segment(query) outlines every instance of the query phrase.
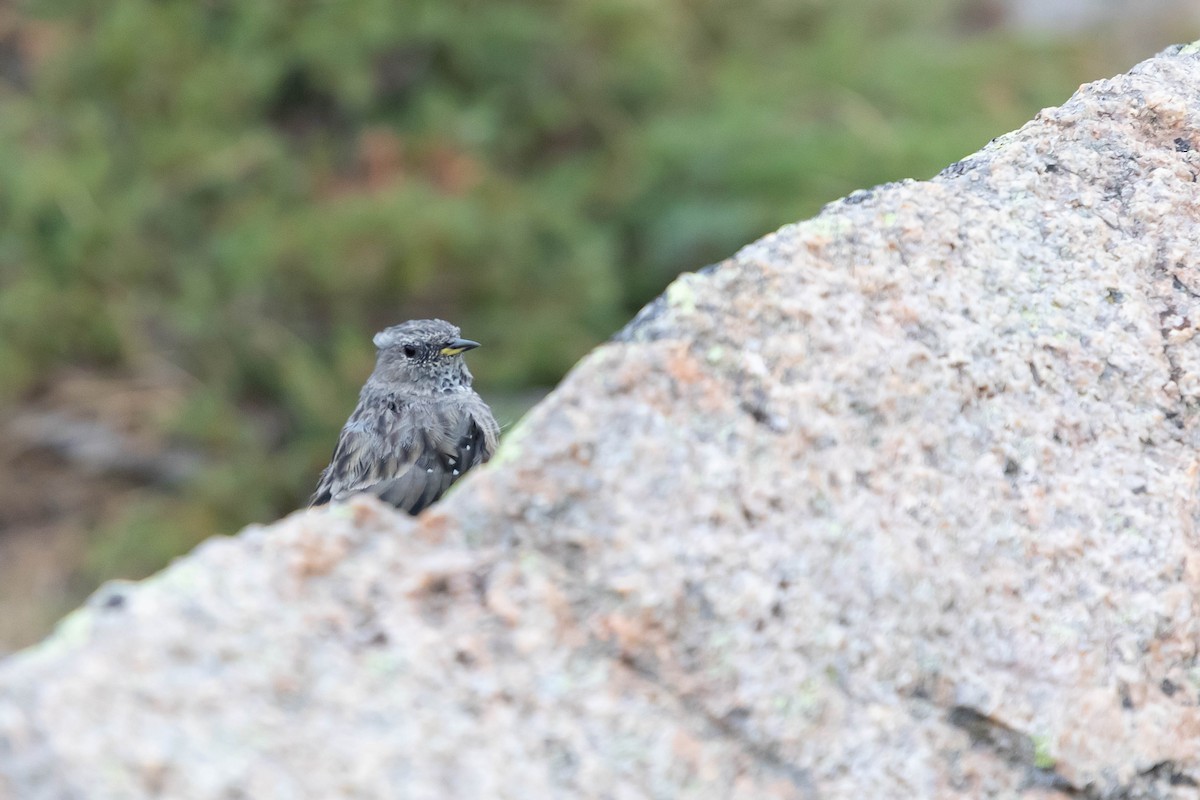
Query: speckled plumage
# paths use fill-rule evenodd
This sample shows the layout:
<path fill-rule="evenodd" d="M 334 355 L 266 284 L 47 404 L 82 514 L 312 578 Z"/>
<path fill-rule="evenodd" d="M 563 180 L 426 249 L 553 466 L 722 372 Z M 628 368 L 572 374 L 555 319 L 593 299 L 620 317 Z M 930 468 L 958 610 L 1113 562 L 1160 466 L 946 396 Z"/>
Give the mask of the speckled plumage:
<path fill-rule="evenodd" d="M 460 338 L 459 328 L 441 320 L 414 320 L 386 329 L 373 338 L 378 351 L 376 367 L 360 393 L 359 403 L 344 426 L 330 464 L 322 474 L 311 505 L 339 501 L 358 493 L 371 493 L 414 515 L 439 498 L 463 473 L 490 458 L 498 442 L 499 428 L 488 406 L 472 388 L 472 377 L 460 353 L 478 345 Z"/>

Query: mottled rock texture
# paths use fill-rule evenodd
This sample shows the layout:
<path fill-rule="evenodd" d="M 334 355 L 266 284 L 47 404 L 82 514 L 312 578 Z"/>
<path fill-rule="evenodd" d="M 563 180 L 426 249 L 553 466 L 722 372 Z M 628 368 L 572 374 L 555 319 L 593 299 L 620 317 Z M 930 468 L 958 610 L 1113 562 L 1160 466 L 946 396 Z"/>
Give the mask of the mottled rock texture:
<path fill-rule="evenodd" d="M 611 343 L 596 350 L 508 437 L 497 459 L 416 521 L 366 500 L 309 512 L 205 546 L 139 586 L 108 586 L 46 642 L 0 666 L 0 798 L 125 798 L 769 798 L 1192 797 L 1200 793 L 1198 447 L 1200 373 L 1200 55 L 1178 47 L 1116 79 L 1100 81 L 933 179 L 862 191 L 745 249 L 718 267 L 682 277 Z"/>

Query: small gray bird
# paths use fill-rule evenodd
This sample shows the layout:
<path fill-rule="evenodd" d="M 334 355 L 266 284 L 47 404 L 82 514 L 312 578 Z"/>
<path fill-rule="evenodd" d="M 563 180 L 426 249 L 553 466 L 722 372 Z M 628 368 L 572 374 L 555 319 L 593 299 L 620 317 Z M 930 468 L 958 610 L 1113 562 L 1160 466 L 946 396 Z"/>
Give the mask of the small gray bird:
<path fill-rule="evenodd" d="M 378 351 L 375 369 L 361 391 L 358 405 L 343 428 L 330 464 L 322 473 L 311 506 L 341 500 L 358 493 L 370 493 L 414 515 L 438 499 L 464 472 L 489 459 L 497 446 L 499 427 L 489 408 L 472 388 L 472 377 L 461 354 L 480 345 L 460 337 L 460 329 L 442 320 L 414 320 L 385 329 L 373 338 Z"/>

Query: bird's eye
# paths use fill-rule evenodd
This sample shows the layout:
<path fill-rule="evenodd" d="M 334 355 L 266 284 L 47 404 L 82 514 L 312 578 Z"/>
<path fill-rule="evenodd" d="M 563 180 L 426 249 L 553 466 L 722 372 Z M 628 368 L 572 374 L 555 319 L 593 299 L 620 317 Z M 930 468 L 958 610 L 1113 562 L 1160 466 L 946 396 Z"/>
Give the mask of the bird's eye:
<path fill-rule="evenodd" d="M 403 347 L 403 352 L 406 357 L 411 358 L 415 357 L 417 354 L 417 350 L 416 346 L 410 344 Z"/>

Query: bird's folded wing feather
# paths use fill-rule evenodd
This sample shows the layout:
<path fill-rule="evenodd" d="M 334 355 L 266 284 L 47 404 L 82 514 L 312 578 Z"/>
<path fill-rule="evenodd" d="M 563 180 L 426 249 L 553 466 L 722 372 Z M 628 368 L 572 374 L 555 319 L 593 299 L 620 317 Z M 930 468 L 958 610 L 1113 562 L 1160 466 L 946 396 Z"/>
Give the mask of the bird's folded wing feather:
<path fill-rule="evenodd" d="M 468 413 L 436 414 L 437 419 L 428 427 L 418 432 L 416 457 L 412 467 L 373 490 L 383 499 L 415 514 L 436 500 L 464 473 L 479 462 L 481 434 L 475 419 Z"/>
<path fill-rule="evenodd" d="M 317 505 L 343 499 L 353 494 L 370 491 L 376 486 L 411 468 L 416 459 L 415 436 L 412 409 L 388 402 L 389 398 L 363 398 L 342 430 L 330 464 L 322 475 L 312 504 Z"/>

